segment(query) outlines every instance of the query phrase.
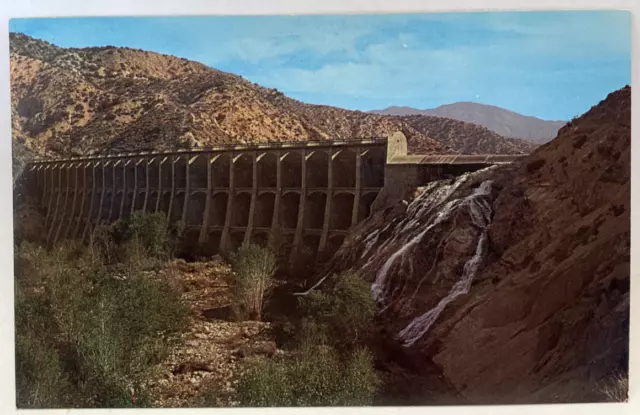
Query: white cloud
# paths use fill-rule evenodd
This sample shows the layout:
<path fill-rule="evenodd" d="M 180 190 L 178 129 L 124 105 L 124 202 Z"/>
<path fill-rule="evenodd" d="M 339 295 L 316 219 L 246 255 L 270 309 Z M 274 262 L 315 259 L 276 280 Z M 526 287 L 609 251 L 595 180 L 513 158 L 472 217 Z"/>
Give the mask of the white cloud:
<path fill-rule="evenodd" d="M 541 52 L 554 53 L 579 53 L 584 50 L 585 45 L 589 45 L 589 51 L 593 53 L 617 53 L 628 54 L 630 50 L 630 29 L 631 17 L 628 11 L 615 10 L 605 11 L 532 12 L 487 13 L 482 22 L 489 29 L 501 32 L 508 32 L 528 36 L 527 42 Z"/>
<path fill-rule="evenodd" d="M 484 26 L 504 35 L 492 43 L 468 45 L 464 43 L 442 49 L 430 49 L 424 40 L 409 34 L 399 33 L 383 42 L 370 44 L 357 53 L 353 43 L 360 33 L 342 40 L 336 48 L 349 48 L 351 58 L 341 62 L 332 62 L 316 69 L 280 68 L 275 72 L 263 75 L 255 81 L 293 92 L 330 94 L 354 97 L 383 98 L 391 96 L 398 100 L 421 97 L 428 93 L 432 98 L 466 93 L 494 78 L 502 78 L 504 83 L 519 81 L 524 91 L 527 82 L 539 80 L 540 74 L 536 69 L 551 71 L 558 80 L 573 76 L 576 71 L 597 71 L 598 67 L 581 66 L 580 59 L 606 62 L 609 56 L 616 54 L 618 50 L 626 54 L 624 27 L 615 27 L 621 15 L 590 16 L 577 19 L 560 15 L 551 15 L 549 19 L 533 19 L 525 13 L 511 14 L 492 13 L 486 15 Z M 317 51 L 318 47 L 312 41 L 308 46 Z M 606 30 L 612 30 L 615 34 L 601 35 Z M 524 35 L 512 38 L 509 32 Z M 422 46 L 408 48 L 408 44 Z"/>
<path fill-rule="evenodd" d="M 191 42 L 198 42 L 202 54 L 207 54 L 206 61 L 213 65 L 233 60 L 240 60 L 255 64 L 267 59 L 286 58 L 301 52 L 310 52 L 319 56 L 335 53 L 340 53 L 352 59 L 357 58 L 356 41 L 360 38 L 376 32 L 386 22 L 368 19 L 350 19 L 338 16 L 333 21 L 321 16 L 304 16 L 281 17 L 277 20 L 264 20 L 254 24 L 238 21 L 238 24 L 230 26 L 219 35 L 220 28 L 211 27 L 196 36 Z"/>
<path fill-rule="evenodd" d="M 495 105 L 507 102 L 520 105 L 523 95 L 527 97 L 527 107 L 548 108 L 552 93 L 549 88 L 566 89 L 565 82 L 573 85 L 566 91 L 578 90 L 601 74 L 599 65 L 629 53 L 628 26 L 624 25 L 624 14 L 575 18 L 554 14 L 544 19 L 525 13 L 487 13 L 480 18 L 466 14 L 398 16 L 391 18 L 384 16 L 350 19 L 338 16 L 332 20 L 295 19 L 265 20 L 264 24 L 246 23 L 199 31 L 197 37 L 189 41 L 200 55 L 195 58 L 213 66 L 224 66 L 230 62 L 246 62 L 246 78 L 265 86 L 278 88 L 288 94 L 306 97 L 314 103 L 321 96 L 326 104 L 345 105 L 380 102 L 390 105 L 437 105 L 457 100 L 482 99 Z M 447 39 L 456 27 L 469 28 L 471 38 Z M 431 21 L 453 25 L 443 32 L 424 30 Z M 298 64 L 303 53 L 314 56 L 313 68 Z M 575 92 L 570 99 L 575 102 Z"/>
<path fill-rule="evenodd" d="M 395 42 L 371 45 L 361 52 L 360 62 L 345 62 L 328 64 L 316 69 L 284 68 L 269 74 L 265 74 L 254 80 L 260 83 L 285 89 L 297 93 L 318 93 L 356 98 L 364 96 L 370 99 L 384 99 L 392 96 L 398 100 L 420 98 L 426 91 L 434 98 L 442 97 L 456 90 L 469 88 L 476 80 L 475 71 L 471 63 L 472 56 L 458 50 L 412 50 L 397 45 Z"/>

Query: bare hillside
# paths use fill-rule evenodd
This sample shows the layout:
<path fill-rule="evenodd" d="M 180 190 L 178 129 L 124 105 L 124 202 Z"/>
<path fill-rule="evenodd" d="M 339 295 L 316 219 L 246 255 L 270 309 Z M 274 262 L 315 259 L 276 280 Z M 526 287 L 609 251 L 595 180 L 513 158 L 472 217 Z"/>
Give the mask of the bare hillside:
<path fill-rule="evenodd" d="M 309 140 L 361 137 L 379 137 L 400 130 L 409 138 L 410 150 L 416 152 L 465 153 L 500 153 L 519 154 L 532 151 L 533 145 L 501 136 L 477 125 L 434 117 L 394 117 L 308 104 L 291 99 L 276 90 L 262 87 L 239 76 L 214 69 L 193 61 L 141 50 L 108 46 L 79 49 L 63 48 L 20 34 L 12 33 L 10 37 L 12 109 L 12 130 L 17 156 L 24 154 L 56 155 L 116 151 L 194 147 L 223 143 L 242 143 L 264 141 Z"/>

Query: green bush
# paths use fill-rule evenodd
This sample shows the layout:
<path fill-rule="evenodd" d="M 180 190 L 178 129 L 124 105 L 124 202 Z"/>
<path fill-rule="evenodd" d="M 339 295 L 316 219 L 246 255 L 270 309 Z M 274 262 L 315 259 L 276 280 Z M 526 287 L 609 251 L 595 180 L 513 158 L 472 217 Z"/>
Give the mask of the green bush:
<path fill-rule="evenodd" d="M 351 358 L 348 363 L 346 369 L 343 373 L 343 377 L 340 382 L 341 387 L 342 399 L 345 400 L 347 405 L 371 405 L 381 382 L 376 373 L 374 367 L 374 360 L 370 351 L 365 348 L 358 348 L 352 354 Z"/>
<path fill-rule="evenodd" d="M 19 408 L 53 408 L 70 406 L 71 385 L 67 375 L 64 371 L 55 339 L 60 331 L 51 313 L 52 302 L 48 295 L 51 291 L 46 291 L 41 288 L 41 280 L 44 276 L 42 271 L 46 265 L 53 265 L 54 261 L 43 261 L 42 267 L 32 263 L 27 258 L 41 258 L 42 248 L 31 246 L 16 253 L 16 271 L 18 275 L 15 286 L 15 300 L 16 354 L 16 401 Z"/>
<path fill-rule="evenodd" d="M 269 406 L 283 407 L 284 406 L 292 406 L 294 401 L 292 386 L 289 378 L 292 367 L 286 362 L 280 362 L 272 360 L 267 360 L 252 368 L 241 378 L 238 384 L 236 397 L 241 405 L 254 407 Z"/>
<path fill-rule="evenodd" d="M 267 298 L 273 285 L 273 277 L 277 269 L 276 257 L 269 249 L 253 244 L 243 244 L 236 253 L 232 254 L 231 259 L 233 271 L 232 291 L 238 311 L 239 316 L 251 319 L 260 320 L 266 296 Z"/>
<path fill-rule="evenodd" d="M 71 385 L 62 367 L 57 349 L 49 344 L 39 340 L 39 335 L 33 331 L 23 332 L 16 334 L 16 400 L 18 408 L 57 408 L 66 407 L 71 404 L 69 397 Z"/>
<path fill-rule="evenodd" d="M 167 227 L 167 221 L 163 212 L 151 213 L 136 212 L 131 216 L 122 219 L 111 225 L 101 225 L 95 228 L 90 235 L 89 252 L 94 261 L 106 264 L 112 264 L 121 263 L 127 265 L 131 271 L 155 267 L 160 260 L 165 260 L 172 256 L 172 239 Z"/>
<path fill-rule="evenodd" d="M 42 276 L 43 271 L 48 269 L 52 262 L 53 256 L 46 249 L 41 246 L 26 241 L 21 243 L 14 253 L 15 278 L 23 282 L 23 284 L 37 284 Z"/>
<path fill-rule="evenodd" d="M 102 263 L 111 264 L 117 260 L 117 247 L 115 239 L 115 227 L 112 225 L 99 225 L 90 233 L 89 246 L 90 252 L 94 260 Z"/>
<path fill-rule="evenodd" d="M 167 220 L 163 212 L 150 213 L 134 212 L 135 213 L 119 222 L 117 231 L 120 242 L 129 242 L 134 241 L 142 251 L 142 254 L 156 258 L 166 259 L 169 253 L 170 244 Z"/>
<path fill-rule="evenodd" d="M 186 322 L 187 311 L 185 306 L 180 302 L 179 295 L 162 282 L 134 276 L 123 280 L 106 277 L 97 283 L 95 289 L 87 294 L 87 306 L 82 308 L 80 315 L 83 319 L 82 330 L 72 339 L 74 347 L 80 357 L 81 371 L 89 380 L 90 387 L 87 394 L 98 406 L 122 406 L 123 396 L 131 396 L 127 393 L 130 386 L 139 384 L 146 377 L 149 368 L 165 357 L 169 341 L 171 335 L 180 331 Z"/>
<path fill-rule="evenodd" d="M 136 378 L 140 380 L 149 366 L 158 362 L 163 356 L 166 345 L 165 339 L 170 335 L 179 331 L 186 322 L 186 310 L 180 301 L 178 294 L 170 290 L 164 283 L 138 277 L 121 280 L 106 277 L 88 297 L 89 309 L 84 317 L 83 329 L 76 341 L 79 352 L 83 356 L 88 369 L 100 377 Z"/>
<path fill-rule="evenodd" d="M 364 349 L 359 349 L 350 354 L 346 361 L 342 361 L 332 349 L 314 347 L 304 349 L 292 358 L 284 360 L 270 360 L 264 361 L 252 368 L 240 379 L 237 390 L 237 398 L 242 406 L 351 406 L 372 404 L 379 382 L 373 367 L 372 355 Z"/>
<path fill-rule="evenodd" d="M 134 273 L 116 279 L 110 269 L 94 259 L 90 248 L 64 247 L 48 253 L 33 245 L 23 244 L 16 251 L 17 272 L 16 277 L 16 344 L 18 403 L 21 407 L 65 406 L 80 407 L 119 407 L 148 405 L 148 400 L 140 392 L 138 385 L 148 376 L 150 368 L 164 357 L 169 343 L 186 325 L 187 309 L 180 299 L 180 294 L 164 281 L 146 278 Z"/>
<path fill-rule="evenodd" d="M 350 349 L 356 347 L 367 339 L 373 328 L 373 320 L 375 313 L 375 303 L 370 292 L 370 284 L 363 280 L 355 273 L 348 271 L 336 277 L 337 282 L 334 287 L 326 291 L 313 291 L 306 296 L 298 297 L 302 316 L 298 331 L 299 343 L 328 344 L 338 347 Z"/>

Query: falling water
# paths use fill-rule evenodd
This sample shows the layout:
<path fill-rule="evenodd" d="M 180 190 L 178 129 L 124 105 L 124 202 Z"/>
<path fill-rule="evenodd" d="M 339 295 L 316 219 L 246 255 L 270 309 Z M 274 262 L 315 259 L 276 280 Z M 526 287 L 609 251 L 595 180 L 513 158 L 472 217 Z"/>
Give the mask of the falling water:
<path fill-rule="evenodd" d="M 402 247 L 389 255 L 387 260 L 378 271 L 372 287 L 372 294 L 378 303 L 384 303 L 383 297 L 387 276 L 398 259 L 403 259 L 406 254 L 411 252 L 414 247 L 420 242 L 427 233 L 437 225 L 448 218 L 452 211 L 462 202 L 458 199 L 454 199 L 441 206 L 460 186 L 468 180 L 470 174 L 464 174 L 456 179 L 453 184 L 445 184 L 441 182 L 431 182 L 423 190 L 409 205 L 403 219 L 397 223 L 391 223 L 386 227 L 393 226 L 396 230 L 393 237 L 383 242 L 376 252 L 362 268 L 364 270 L 372 266 L 374 258 L 388 255 L 386 251 L 387 246 L 396 247 Z M 372 240 L 367 245 L 364 255 L 371 250 Z M 374 231 L 371 235 L 376 242 L 379 234 Z M 439 213 L 433 215 L 437 208 Z M 421 222 L 426 219 L 425 224 Z"/>
<path fill-rule="evenodd" d="M 448 295 L 440 300 L 440 302 L 432 309 L 415 319 L 402 330 L 400 332 L 398 337 L 404 341 L 405 345 L 411 346 L 425 335 L 429 329 L 447 305 L 459 296 L 468 293 L 479 266 L 484 256 L 486 249 L 488 227 L 490 223 L 492 213 L 490 204 L 483 198 L 478 197 L 490 194 L 492 181 L 484 181 L 468 198 L 462 199 L 463 203 L 468 204 L 470 215 L 474 225 L 482 230 L 478 240 L 474 256 L 465 263 L 461 279 L 454 285 Z"/>
<path fill-rule="evenodd" d="M 435 307 L 414 319 L 398 334 L 398 338 L 409 347 L 424 336 L 447 305 L 459 296 L 468 293 L 479 266 L 485 254 L 487 242 L 487 229 L 491 220 L 491 206 L 486 197 L 491 191 L 492 181 L 485 181 L 470 194 L 463 198 L 451 198 L 455 191 L 471 177 L 472 173 L 460 176 L 452 183 L 434 182 L 425 187 L 421 194 L 410 203 L 403 217 L 390 223 L 382 230 L 376 229 L 364 239 L 365 248 L 360 257 L 368 259 L 361 269 L 366 272 L 375 272 L 375 279 L 372 285 L 372 294 L 378 303 L 385 308 L 390 287 L 388 279 L 391 275 L 406 265 L 412 266 L 412 258 L 416 249 L 431 232 L 438 232 L 438 225 L 451 218 L 453 214 L 463 208 L 467 209 L 473 225 L 481 231 L 476 244 L 475 254 L 465 263 L 461 277 L 453 286 L 450 291 Z M 380 243 L 381 235 L 390 228 L 393 230 L 392 236 Z M 380 258 L 385 258 L 384 262 L 380 265 Z"/>

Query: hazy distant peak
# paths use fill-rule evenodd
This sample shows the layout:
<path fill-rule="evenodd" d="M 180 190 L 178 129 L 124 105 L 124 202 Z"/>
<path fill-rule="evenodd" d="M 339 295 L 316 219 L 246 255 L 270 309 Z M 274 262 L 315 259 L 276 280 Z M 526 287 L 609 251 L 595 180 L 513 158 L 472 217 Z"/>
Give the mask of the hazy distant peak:
<path fill-rule="evenodd" d="M 445 117 L 481 125 L 503 136 L 524 139 L 541 143 L 549 141 L 555 137 L 558 131 L 566 122 L 562 121 L 550 121 L 531 116 L 524 115 L 496 106 L 465 101 L 442 105 L 433 109 L 426 109 L 422 110 L 404 106 L 394 106 L 381 110 L 371 111 L 371 113 L 402 116 L 413 115 L 427 115 Z"/>

